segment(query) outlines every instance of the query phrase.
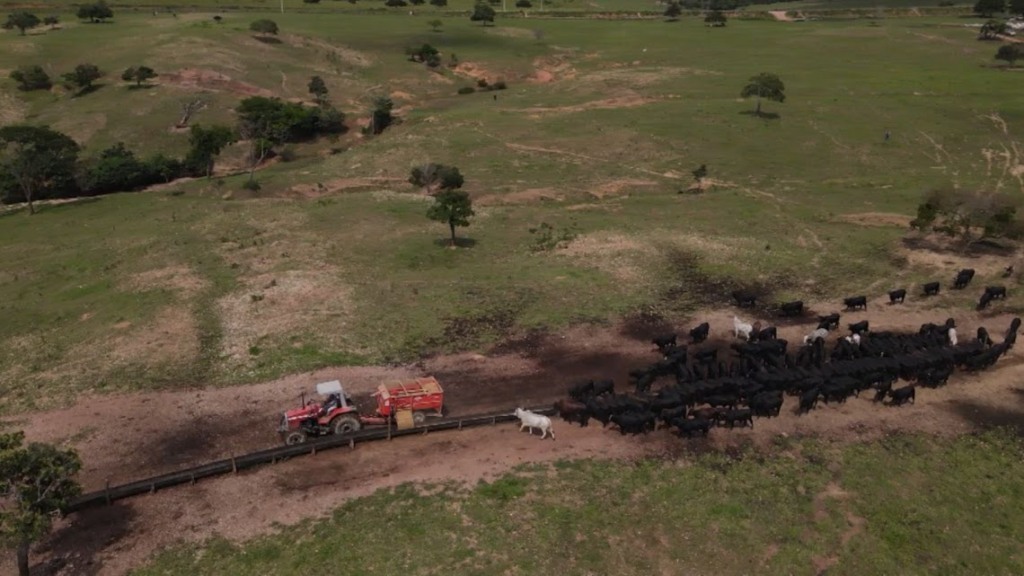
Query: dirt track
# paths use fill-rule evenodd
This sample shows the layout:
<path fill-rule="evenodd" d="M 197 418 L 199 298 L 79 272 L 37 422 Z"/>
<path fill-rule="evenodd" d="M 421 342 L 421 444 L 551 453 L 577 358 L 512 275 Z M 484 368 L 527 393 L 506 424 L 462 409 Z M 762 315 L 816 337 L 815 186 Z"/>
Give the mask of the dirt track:
<path fill-rule="evenodd" d="M 520 462 L 586 457 L 680 456 L 690 449 L 720 448 L 741 442 L 768 443 L 778 435 L 816 435 L 838 440 L 871 438 L 896 429 L 950 435 L 992 424 L 1014 425 L 1024 430 L 1024 364 L 1019 347 L 990 371 L 976 375 L 957 374 L 944 389 L 920 391 L 916 404 L 896 409 L 874 405 L 867 399 L 852 399 L 844 405 L 822 407 L 803 417 L 795 416 L 793 399 L 787 399 L 781 418 L 757 420 L 755 429 L 714 430 L 708 440 L 683 441 L 662 430 L 647 437 L 626 437 L 598 425 L 583 429 L 556 423 L 557 441 L 542 441 L 519 433 L 514 425 L 440 433 L 342 449 L 131 500 L 73 516 L 51 539 L 52 555 L 69 561 L 62 574 L 121 574 L 179 538 L 201 539 L 215 533 L 240 540 L 273 530 L 274 523 L 290 523 L 325 513 L 345 500 L 408 481 L 475 481 L 500 474 Z M 612 377 L 623 392 L 628 371 L 657 359 L 648 338 L 665 327 L 625 323 L 609 328 L 580 327 L 555 335 L 539 335 L 507 343 L 488 355 L 462 354 L 431 359 L 413 367 L 328 369 L 258 385 L 222 389 L 81 398 L 73 408 L 31 415 L 16 423 L 32 440 L 65 441 L 79 450 L 86 465 L 81 478 L 87 490 L 101 487 L 107 478 L 116 484 L 200 462 L 273 446 L 279 441 L 274 432 L 277 414 L 316 382 L 339 377 L 357 399 L 382 382 L 423 374 L 434 374 L 446 387 L 450 412 L 466 414 L 548 402 L 563 394 L 568 382 L 587 376 Z M 971 311 L 920 310 L 914 302 L 894 309 L 872 300 L 869 312 L 844 314 L 843 323 L 869 319 L 875 329 L 914 330 L 922 323 L 956 317 L 961 340 L 970 338 L 978 325 L 985 325 L 997 339 L 1011 322 L 1009 314 L 980 318 Z M 730 341 L 732 311 L 718 311 L 694 317 L 711 322 L 713 338 L 723 347 Z M 796 343 L 811 327 L 807 322 L 780 327 L 780 336 Z M 814 310 L 831 312 L 832 305 L 810 303 Z"/>

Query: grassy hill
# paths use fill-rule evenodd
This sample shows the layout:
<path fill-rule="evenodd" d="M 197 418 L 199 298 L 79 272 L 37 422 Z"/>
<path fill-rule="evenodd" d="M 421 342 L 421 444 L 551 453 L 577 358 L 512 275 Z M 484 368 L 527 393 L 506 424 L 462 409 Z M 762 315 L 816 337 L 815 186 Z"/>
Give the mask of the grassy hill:
<path fill-rule="evenodd" d="M 232 106 L 251 93 L 304 100 L 309 76 L 321 74 L 353 129 L 339 140 L 295 145 L 295 161 L 274 163 L 259 172 L 260 193 L 241 191 L 242 176 L 180 182 L 145 193 L 115 195 L 49 207 L 35 217 L 16 211 L 0 215 L 0 310 L 0 378 L 4 411 L 51 404 L 58 393 L 252 381 L 325 365 L 407 360 L 432 351 L 479 348 L 516 332 L 606 320 L 644 309 L 676 319 L 701 306 L 721 304 L 733 286 L 759 286 L 769 301 L 885 288 L 926 278 L 933 271 L 911 265 L 896 244 L 924 190 L 944 184 L 1021 192 L 1019 73 L 991 67 L 995 45 L 979 42 L 954 18 L 787 24 L 767 21 L 731 21 L 726 29 L 711 30 L 696 22 L 516 19 L 489 28 L 446 16 L 441 32 L 430 31 L 430 16 L 230 13 L 217 25 L 208 14 L 130 14 L 102 26 L 69 22 L 58 30 L 0 34 L 0 71 L 37 63 L 56 76 L 87 60 L 109 73 L 96 92 L 75 98 L 63 92 L 19 93 L 8 80 L 0 88 L 2 120 L 49 124 L 75 137 L 91 155 L 120 140 L 139 152 L 183 153 L 188 136 L 172 129 L 183 101 L 199 96 L 209 104 L 193 122 L 232 124 Z M 430 161 L 460 166 L 478 213 L 465 232 L 470 248 L 444 249 L 444 227 L 423 217 L 430 200 L 404 182 L 411 166 Z M 747 78 L 762 71 L 778 73 L 788 87 L 785 104 L 765 103 L 776 119 L 752 117 L 753 103 L 737 97 Z M 402 121 L 375 139 L 358 134 L 376 96 L 391 96 Z M 404 47 L 428 42 L 461 64 L 435 72 L 405 60 Z M 130 90 L 117 80 L 123 67 L 147 63 L 161 74 L 152 89 Z M 282 27 L 281 43 L 259 42 L 247 31 L 249 20 L 272 16 Z M 699 164 L 707 164 L 714 187 L 703 194 L 682 194 Z M 535 230 L 544 222 L 572 241 L 547 251 Z M 481 77 L 509 83 L 505 91 L 456 95 Z M 243 146 L 225 152 L 224 168 L 238 167 Z"/>

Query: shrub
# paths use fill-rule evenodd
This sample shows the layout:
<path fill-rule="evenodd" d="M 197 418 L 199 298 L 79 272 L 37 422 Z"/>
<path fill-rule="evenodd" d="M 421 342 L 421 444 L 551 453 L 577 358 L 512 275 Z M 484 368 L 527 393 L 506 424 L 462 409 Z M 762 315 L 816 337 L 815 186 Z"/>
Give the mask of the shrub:
<path fill-rule="evenodd" d="M 528 0 L 517 0 L 515 4 L 516 7 L 521 8 L 530 8 L 532 7 L 532 3 Z"/>
<path fill-rule="evenodd" d="M 46 72 L 39 65 L 32 65 L 30 66 L 23 66 L 11 72 L 9 76 L 19 84 L 18 88 L 23 91 L 44 90 L 51 88 L 52 84 L 51 80 Z"/>
<path fill-rule="evenodd" d="M 258 181 L 254 180 L 246 180 L 242 185 L 243 189 L 255 192 L 259 191 L 262 188 Z M 259 300 L 262 300 L 262 294 L 259 298 Z"/>
<path fill-rule="evenodd" d="M 481 78 L 477 80 L 477 86 L 480 88 L 486 88 L 488 87 L 488 83 L 486 79 L 482 78 Z"/>
<path fill-rule="evenodd" d="M 465 86 L 458 89 L 457 93 L 461 95 L 470 94 L 475 93 L 475 89 L 473 87 L 469 86 Z"/>
<path fill-rule="evenodd" d="M 284 146 L 281 150 L 278 155 L 282 162 L 291 162 L 297 159 L 297 153 L 293 147 L 289 146 Z"/>
<path fill-rule="evenodd" d="M 497 80 L 491 87 L 491 89 L 496 90 L 505 90 L 507 87 L 506 82 L 503 80 Z"/>

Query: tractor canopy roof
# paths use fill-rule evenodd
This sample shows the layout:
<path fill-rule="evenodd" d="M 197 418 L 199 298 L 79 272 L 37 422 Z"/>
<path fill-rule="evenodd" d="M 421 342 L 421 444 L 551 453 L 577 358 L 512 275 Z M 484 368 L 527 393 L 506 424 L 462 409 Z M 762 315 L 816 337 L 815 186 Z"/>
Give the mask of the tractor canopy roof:
<path fill-rule="evenodd" d="M 343 394 L 343 389 L 340 381 L 336 380 L 325 382 L 323 382 L 316 384 L 316 389 L 317 393 L 323 396 L 327 396 L 331 394 Z"/>

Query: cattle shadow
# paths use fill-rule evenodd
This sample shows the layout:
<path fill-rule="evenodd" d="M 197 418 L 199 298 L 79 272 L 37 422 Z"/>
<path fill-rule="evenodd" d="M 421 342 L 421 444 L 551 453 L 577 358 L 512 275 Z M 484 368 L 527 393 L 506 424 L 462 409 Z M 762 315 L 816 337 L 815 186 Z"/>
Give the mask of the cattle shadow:
<path fill-rule="evenodd" d="M 127 89 L 130 91 L 141 91 L 153 89 L 157 86 L 153 84 L 145 84 L 137 85 L 133 84 L 128 86 Z"/>
<path fill-rule="evenodd" d="M 255 35 L 251 37 L 259 42 L 270 45 L 278 45 L 284 43 L 278 38 L 274 37 L 262 36 L 257 36 Z"/>
<path fill-rule="evenodd" d="M 1024 387 L 1017 386 L 1010 389 L 1015 401 L 1005 403 L 999 406 L 985 404 L 972 400 L 954 400 L 949 403 L 949 411 L 974 426 L 981 429 L 1004 428 L 1012 430 L 1020 437 L 1024 437 Z"/>
<path fill-rule="evenodd" d="M 93 93 L 103 88 L 107 84 L 97 83 L 81 89 L 72 95 L 71 98 L 79 98 Z"/>
<path fill-rule="evenodd" d="M 94 576 L 103 572 L 103 564 L 98 558 L 102 551 L 116 544 L 130 535 L 130 528 L 137 514 L 129 505 L 122 503 L 83 510 L 69 516 L 67 525 L 56 531 L 39 546 L 38 551 L 48 553 L 50 557 L 32 567 L 32 576 L 47 576 L 61 574 L 74 574 L 78 576 Z"/>

